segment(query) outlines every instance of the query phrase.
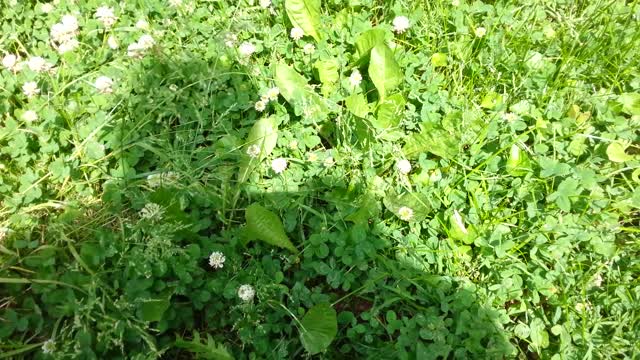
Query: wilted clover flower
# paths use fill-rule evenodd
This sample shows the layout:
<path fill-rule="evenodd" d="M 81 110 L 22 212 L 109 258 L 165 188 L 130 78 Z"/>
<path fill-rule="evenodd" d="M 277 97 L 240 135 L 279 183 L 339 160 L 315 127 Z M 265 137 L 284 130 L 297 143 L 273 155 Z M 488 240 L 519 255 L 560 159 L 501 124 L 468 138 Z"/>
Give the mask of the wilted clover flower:
<path fill-rule="evenodd" d="M 50 340 L 45 341 L 42 346 L 41 348 L 43 353 L 46 354 L 52 354 L 55 350 L 55 341 L 51 340 L 53 339 L 48 339 Z"/>
<path fill-rule="evenodd" d="M 256 158 L 260 155 L 261 151 L 260 146 L 253 144 L 248 147 L 246 153 L 252 158 Z"/>
<path fill-rule="evenodd" d="M 487 31 L 486 28 L 482 27 L 479 27 L 475 29 L 474 33 L 476 37 L 481 38 L 485 36 Z"/>
<path fill-rule="evenodd" d="M 96 79 L 96 80 L 94 84 L 95 88 L 97 89 L 99 93 L 105 94 L 109 94 L 113 92 L 113 80 L 110 78 L 105 76 L 101 76 Z"/>
<path fill-rule="evenodd" d="M 176 181 L 180 178 L 177 173 L 170 171 L 166 172 L 153 174 L 147 176 L 147 182 L 150 187 L 155 188 L 159 187 L 164 184 L 171 183 Z"/>
<path fill-rule="evenodd" d="M 115 24 L 115 23 L 117 19 L 112 8 L 106 6 L 102 6 L 98 8 L 97 9 L 94 16 L 94 17 L 100 21 L 105 27 L 110 27 Z"/>
<path fill-rule="evenodd" d="M 212 268 L 217 269 L 223 268 L 226 258 L 223 253 L 218 251 L 215 251 L 210 254 L 209 259 L 209 264 Z"/>
<path fill-rule="evenodd" d="M 398 215 L 400 219 L 405 221 L 409 221 L 413 218 L 414 214 L 413 210 L 411 208 L 404 206 L 398 210 Z"/>
<path fill-rule="evenodd" d="M 33 81 L 30 81 L 23 84 L 22 89 L 24 94 L 29 98 L 30 98 L 40 93 L 40 89 L 38 87 L 37 83 Z"/>
<path fill-rule="evenodd" d="M 314 53 L 315 51 L 315 46 L 312 44 L 305 44 L 303 48 L 303 52 L 308 55 L 310 55 Z"/>
<path fill-rule="evenodd" d="M 251 301 L 254 297 L 255 295 L 255 291 L 253 287 L 251 285 L 245 284 L 246 285 L 241 285 L 238 290 L 238 297 L 244 301 L 247 302 Z"/>
<path fill-rule="evenodd" d="M 158 221 L 161 220 L 164 213 L 164 209 L 159 204 L 153 203 L 147 203 L 144 207 L 140 212 L 140 216 L 142 219 Z"/>

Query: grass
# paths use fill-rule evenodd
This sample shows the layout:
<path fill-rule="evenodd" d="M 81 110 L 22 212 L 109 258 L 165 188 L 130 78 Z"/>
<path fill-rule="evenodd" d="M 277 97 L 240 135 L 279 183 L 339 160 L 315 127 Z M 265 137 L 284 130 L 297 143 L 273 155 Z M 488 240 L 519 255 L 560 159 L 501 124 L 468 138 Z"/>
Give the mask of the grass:
<path fill-rule="evenodd" d="M 214 359 L 329 358 L 429 359 L 433 358 L 634 359 L 640 351 L 639 297 L 640 137 L 639 3 L 619 1 L 572 2 L 568 1 L 313 1 L 309 0 L 233 1 L 60 2 L 55 4 L 4 1 L 0 22 L 0 98 L 0 315 L 0 358 L 197 358 Z M 53 30 L 59 22 L 78 46 L 62 54 Z M 101 5 L 112 8 L 115 23 L 108 27 L 95 13 Z M 411 26 L 401 34 L 392 23 L 397 16 L 406 16 Z M 27 97 L 22 85 L 35 80 L 40 94 Z M 222 268 L 211 266 L 209 256 L 217 251 L 225 256 Z M 289 36 L 294 25 L 303 28 L 306 36 L 296 41 Z M 53 70 L 38 69 L 36 56 L 52 63 Z M 287 168 L 279 174 L 271 161 L 285 158 Z M 255 45 L 255 53 L 241 54 L 244 41 Z M 256 295 L 239 294 L 240 285 L 250 285 Z M 412 164 L 407 174 L 396 164 L 403 159 Z M 105 90 L 97 79 L 102 75 L 113 81 Z M 154 39 L 140 50 L 129 47 L 150 40 Z M 278 97 L 263 97 L 276 86 Z M 357 69 L 363 81 L 352 81 Z M 78 26 L 68 26 L 70 13 Z"/>

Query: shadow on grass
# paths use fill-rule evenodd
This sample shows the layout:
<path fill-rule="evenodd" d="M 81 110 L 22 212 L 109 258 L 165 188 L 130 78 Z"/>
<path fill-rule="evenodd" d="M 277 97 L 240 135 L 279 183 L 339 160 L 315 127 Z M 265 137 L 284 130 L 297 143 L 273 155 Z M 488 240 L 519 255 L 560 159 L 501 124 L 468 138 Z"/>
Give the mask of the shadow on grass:
<path fill-rule="evenodd" d="M 87 358 L 163 357 L 169 359 L 213 356 L 216 347 L 204 344 L 175 348 L 175 336 L 191 339 L 197 333 L 225 346 L 237 358 L 303 358 L 305 353 L 296 323 L 310 306 L 323 302 L 331 303 L 337 312 L 339 333 L 323 358 L 364 358 L 391 359 L 468 358 L 499 359 L 512 356 L 514 349 L 500 325 L 506 322 L 503 314 L 481 303 L 470 281 L 430 272 L 421 256 L 405 250 L 402 257 L 396 239 L 403 237 L 402 230 L 385 224 L 383 215 L 348 217 L 360 209 L 358 201 L 367 186 L 362 182 L 354 188 L 350 173 L 339 173 L 307 160 L 292 160 L 284 177 L 271 174 L 265 165 L 256 170 L 249 184 L 236 184 L 238 164 L 244 153 L 243 140 L 259 115 L 251 104 L 260 97 L 255 85 L 242 69 L 215 70 L 215 66 L 200 60 L 158 57 L 147 58 L 130 80 L 134 85 L 112 114 L 119 121 L 101 133 L 110 154 L 100 166 L 106 173 L 100 206 L 67 207 L 55 216 L 46 217 L 34 234 L 13 234 L 8 243 L 20 236 L 43 243 L 35 251 L 3 258 L 3 278 L 24 280 L 5 281 L 0 291 L 0 336 L 5 354 L 15 350 L 16 358 L 32 356 L 49 337 L 55 339 L 57 355 Z M 300 252 L 295 255 L 259 242 L 247 243 L 243 235 L 244 207 L 256 202 L 277 213 L 288 235 Z M 258 295 L 252 303 L 241 303 L 236 294 L 241 283 L 254 285 Z M 214 250 L 225 254 L 224 268 L 213 270 L 206 260 Z M 429 249 L 437 254 L 447 246 Z M 310 151 L 324 152 L 320 144 Z"/>

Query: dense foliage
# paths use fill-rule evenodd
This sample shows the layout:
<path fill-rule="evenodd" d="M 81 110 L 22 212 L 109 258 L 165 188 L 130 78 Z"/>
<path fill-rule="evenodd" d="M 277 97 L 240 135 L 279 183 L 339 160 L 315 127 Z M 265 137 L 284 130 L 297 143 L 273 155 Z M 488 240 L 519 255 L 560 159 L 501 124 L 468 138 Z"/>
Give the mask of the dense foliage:
<path fill-rule="evenodd" d="M 609 0 L 466 1 L 340 0 L 202 0 L 68 1 L 0 0 L 0 358 L 91 359 L 203 358 L 208 359 L 370 358 L 375 359 L 631 358 L 640 352 L 640 242 L 640 66 L 640 6 L 637 1 Z"/>

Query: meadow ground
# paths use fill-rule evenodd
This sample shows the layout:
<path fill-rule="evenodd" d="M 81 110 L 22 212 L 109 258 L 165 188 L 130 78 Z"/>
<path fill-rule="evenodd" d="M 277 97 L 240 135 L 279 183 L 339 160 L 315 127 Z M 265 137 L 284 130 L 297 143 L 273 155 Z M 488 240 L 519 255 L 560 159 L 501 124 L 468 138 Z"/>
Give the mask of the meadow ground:
<path fill-rule="evenodd" d="M 294 359 L 633 359 L 640 355 L 640 23 L 640 3 L 620 0 L 445 1 L 371 0 L 54 0 L 0 0 L 0 359 Z"/>

